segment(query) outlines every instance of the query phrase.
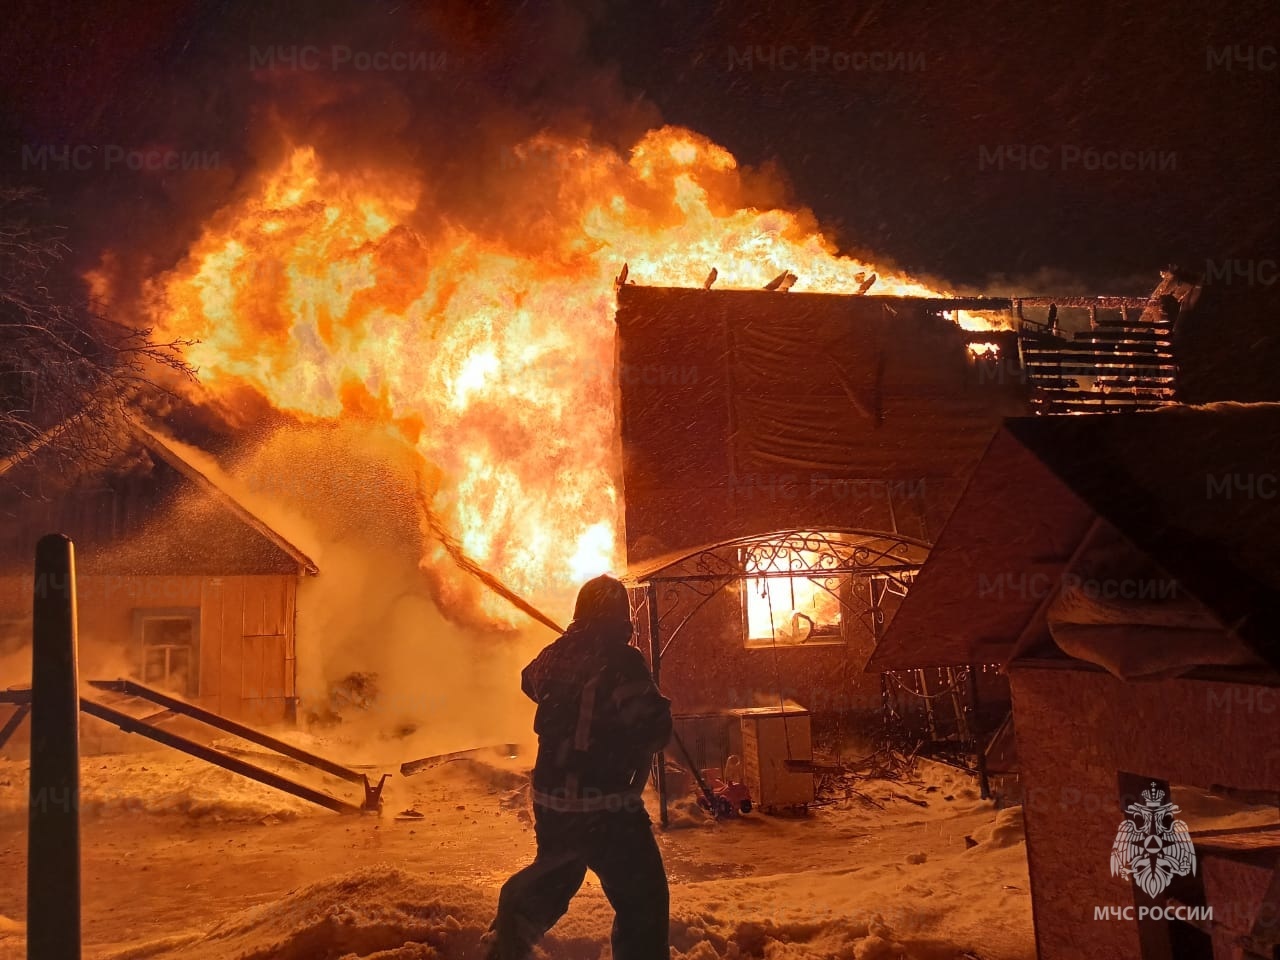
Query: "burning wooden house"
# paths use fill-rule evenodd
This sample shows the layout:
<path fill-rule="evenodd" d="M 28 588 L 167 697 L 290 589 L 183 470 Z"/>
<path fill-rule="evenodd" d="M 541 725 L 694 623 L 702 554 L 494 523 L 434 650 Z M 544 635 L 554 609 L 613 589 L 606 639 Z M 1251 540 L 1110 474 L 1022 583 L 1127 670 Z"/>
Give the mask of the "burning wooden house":
<path fill-rule="evenodd" d="M 902 298 L 624 287 L 617 311 L 627 559 L 633 581 L 659 600 L 662 645 L 673 644 L 661 663 L 664 688 L 682 711 L 749 706 L 755 695 L 778 699 L 780 671 L 789 694 L 813 707 L 835 709 L 870 653 L 881 604 L 894 605 L 895 585 L 920 564 L 1001 418 L 1029 412 L 1027 390 L 1017 378 L 987 377 L 969 345 L 982 340 L 1016 355 L 1015 335 L 1009 331 L 966 332 L 945 314 L 977 303 Z M 845 574 L 854 562 L 884 568 L 884 575 L 854 585 Z M 706 596 L 663 603 L 676 584 L 706 584 Z M 807 574 L 830 566 L 834 582 L 815 586 Z M 721 582 L 730 571 L 743 575 L 733 582 Z M 678 638 L 673 627 L 688 617 Z"/>
<path fill-rule="evenodd" d="M 765 707 L 799 709 L 844 727 L 858 720 L 909 727 L 927 740 L 969 748 L 1004 714 L 1008 687 L 993 668 L 863 672 L 873 651 L 1003 418 L 1038 413 L 1132 410 L 1169 403 L 1176 387 L 1170 337 L 1176 315 L 1194 303 L 1195 286 L 1169 273 L 1150 298 L 1074 298 L 1061 304 L 1088 317 L 1073 334 L 1064 331 L 1055 299 L 889 297 L 620 287 L 617 313 L 627 561 L 656 671 L 684 721 L 695 762 L 716 766 L 738 741 L 730 711 Z"/>
<path fill-rule="evenodd" d="M 1274 958 L 1280 937 L 1280 645 L 1280 569 L 1277 565 L 1280 404 L 1216 404 L 1113 417 L 1051 417 L 1010 420 L 988 449 L 876 652 L 870 669 L 885 670 L 1001 663 L 1010 683 L 1039 957 Z M 1173 820 L 1187 824 L 1192 854 Z M 1149 832 L 1138 812 L 1159 814 Z M 1154 843 L 1163 860 L 1148 857 Z"/>
<path fill-rule="evenodd" d="M 82 672 L 87 680 L 130 677 L 222 715 L 252 723 L 278 722 L 295 716 L 296 596 L 300 578 L 318 573 L 313 561 L 214 482 L 180 445 L 139 424 L 132 424 L 129 439 L 102 462 L 89 465 L 65 463 L 43 448 L 8 461 L 3 492 L 4 527 L 0 539 L 0 609 L 6 650 L 29 642 L 32 592 L 38 588 L 31 567 L 35 542 L 50 530 L 65 533 L 76 543 Z"/>

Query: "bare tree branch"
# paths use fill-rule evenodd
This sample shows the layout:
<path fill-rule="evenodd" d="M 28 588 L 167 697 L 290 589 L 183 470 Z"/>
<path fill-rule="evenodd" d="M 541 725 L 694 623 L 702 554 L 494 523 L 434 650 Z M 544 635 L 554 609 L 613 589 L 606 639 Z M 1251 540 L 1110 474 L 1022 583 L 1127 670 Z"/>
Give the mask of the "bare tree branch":
<path fill-rule="evenodd" d="M 32 189 L 0 189 L 0 465 L 9 463 L 34 444 L 57 453 L 60 463 L 81 468 L 112 457 L 123 439 L 122 421 L 141 396 L 170 392 L 164 383 L 194 377 L 194 369 L 183 359 L 188 340 L 154 341 L 151 329 L 137 329 L 105 316 L 83 297 L 78 279 L 69 275 L 65 258 L 70 251 L 61 228 L 45 225 L 38 219 L 39 197 Z"/>

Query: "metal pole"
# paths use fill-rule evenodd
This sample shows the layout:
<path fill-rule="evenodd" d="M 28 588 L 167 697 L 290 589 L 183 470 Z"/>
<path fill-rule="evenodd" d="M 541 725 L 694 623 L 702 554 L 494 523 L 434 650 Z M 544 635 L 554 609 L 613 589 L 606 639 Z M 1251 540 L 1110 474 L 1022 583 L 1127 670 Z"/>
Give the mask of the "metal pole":
<path fill-rule="evenodd" d="M 891 690 L 888 671 L 883 671 L 880 676 L 882 704 L 882 736 L 887 746 L 891 744 L 893 735 L 892 722 L 893 710 L 891 704 Z M 883 592 L 877 597 L 875 577 L 868 578 L 871 625 L 873 636 L 873 651 L 878 649 L 881 638 L 880 602 L 883 598 Z M 887 592 L 887 581 L 884 587 Z"/>
<path fill-rule="evenodd" d="M 660 688 L 661 643 L 657 591 L 656 585 L 652 582 L 647 585 L 648 623 L 652 676 L 654 684 Z M 656 785 L 659 799 L 660 815 L 660 824 L 664 828 L 669 825 L 667 788 L 665 770 L 665 752 L 660 750 L 657 756 Z"/>
<path fill-rule="evenodd" d="M 79 960 L 81 953 L 79 787 L 79 716 L 74 549 L 68 537 L 50 534 L 37 544 L 33 598 L 33 646 L 27 890 L 27 960 Z"/>

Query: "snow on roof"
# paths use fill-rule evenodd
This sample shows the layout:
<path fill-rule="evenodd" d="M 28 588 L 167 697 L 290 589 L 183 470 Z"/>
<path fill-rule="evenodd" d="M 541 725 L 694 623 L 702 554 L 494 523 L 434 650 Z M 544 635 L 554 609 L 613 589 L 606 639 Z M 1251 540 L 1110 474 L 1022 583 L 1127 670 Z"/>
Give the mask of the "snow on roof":
<path fill-rule="evenodd" d="M 200 453 L 187 445 L 164 436 L 155 428 L 135 419 L 133 425 L 145 445 L 177 470 L 202 487 L 240 519 L 297 562 L 305 573 L 315 576 L 320 570 L 310 557 L 274 529 L 233 494 L 235 485 L 210 456 L 192 456 L 193 452 Z M 198 464 L 199 459 L 207 462 Z"/>
<path fill-rule="evenodd" d="M 197 497 L 176 497 L 162 493 L 163 504 L 154 505 L 164 513 L 124 539 L 102 539 L 102 523 L 83 522 L 97 508 L 88 500 L 62 511 L 56 504 L 66 500 L 77 481 L 68 489 L 62 481 L 69 464 L 53 452 L 52 441 L 63 427 L 55 428 L 0 463 L 0 474 L 28 473 L 25 482 L 16 482 L 19 491 L 39 477 L 53 481 L 52 493 L 32 499 L 21 497 L 6 506 L 11 520 L 0 539 L 0 564 L 27 563 L 32 538 L 43 524 L 70 525 L 83 552 L 85 571 L 129 573 L 230 573 L 301 572 L 314 575 L 319 569 L 310 555 L 281 533 L 280 519 L 295 519 L 264 514 L 209 454 L 166 435 L 135 413 L 120 419 L 121 442 L 118 448 L 105 451 L 99 460 L 87 459 L 85 479 L 131 469 L 140 455 L 148 455 L 202 494 Z M 294 522 L 289 529 L 301 529 L 304 525 Z"/>
<path fill-rule="evenodd" d="M 1172 407 L 1149 414 L 1048 418 L 1009 421 L 1006 428 L 1098 514 L 1169 571 L 1227 623 L 1265 644 L 1275 643 L 1268 635 L 1280 622 L 1280 504 L 1280 404 L 1219 403 L 1208 407 Z"/>

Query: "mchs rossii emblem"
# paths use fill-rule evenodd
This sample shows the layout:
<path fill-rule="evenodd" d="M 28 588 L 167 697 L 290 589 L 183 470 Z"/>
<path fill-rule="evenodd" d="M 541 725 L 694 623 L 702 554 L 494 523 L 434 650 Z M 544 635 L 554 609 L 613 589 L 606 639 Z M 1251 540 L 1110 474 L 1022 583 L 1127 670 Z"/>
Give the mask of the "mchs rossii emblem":
<path fill-rule="evenodd" d="M 1194 874 L 1196 866 L 1194 849 L 1186 823 L 1173 818 L 1181 809 L 1170 801 L 1164 801 L 1165 793 L 1153 782 L 1142 794 L 1145 803 L 1131 803 L 1125 810 L 1132 818 L 1124 820 L 1118 829 L 1111 853 L 1111 874 L 1133 879 L 1148 896 L 1154 898 L 1168 887 L 1174 877 Z"/>

